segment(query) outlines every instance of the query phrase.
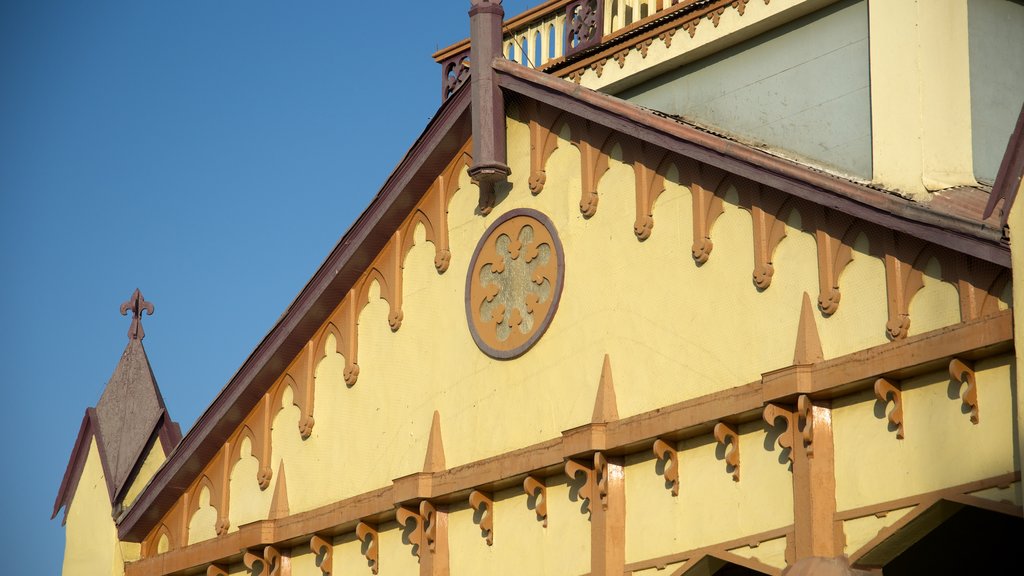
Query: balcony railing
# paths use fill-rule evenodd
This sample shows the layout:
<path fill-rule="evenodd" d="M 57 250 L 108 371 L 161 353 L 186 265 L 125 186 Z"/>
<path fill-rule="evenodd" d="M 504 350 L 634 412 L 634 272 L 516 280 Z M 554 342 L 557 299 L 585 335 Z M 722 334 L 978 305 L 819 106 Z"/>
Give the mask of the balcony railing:
<path fill-rule="evenodd" d="M 506 21 L 503 52 L 508 59 L 533 68 L 542 68 L 599 44 L 606 39 L 647 20 L 662 16 L 676 5 L 687 5 L 699 3 L 703 0 L 552 0 Z M 442 95 L 444 100 L 469 78 L 469 40 L 464 40 L 436 53 L 433 58 L 442 65 Z"/>

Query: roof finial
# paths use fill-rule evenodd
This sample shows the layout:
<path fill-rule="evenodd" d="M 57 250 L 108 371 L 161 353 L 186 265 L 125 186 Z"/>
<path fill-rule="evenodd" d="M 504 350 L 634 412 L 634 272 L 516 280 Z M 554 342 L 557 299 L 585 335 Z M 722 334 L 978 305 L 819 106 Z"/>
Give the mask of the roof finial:
<path fill-rule="evenodd" d="M 145 335 L 141 320 L 143 311 L 147 312 L 151 316 L 155 310 L 153 304 L 145 300 L 139 289 L 136 287 L 129 300 L 121 304 L 120 311 L 122 315 L 126 315 L 129 309 L 133 314 L 133 318 L 128 333 L 129 339 L 136 339 L 141 341 Z"/>

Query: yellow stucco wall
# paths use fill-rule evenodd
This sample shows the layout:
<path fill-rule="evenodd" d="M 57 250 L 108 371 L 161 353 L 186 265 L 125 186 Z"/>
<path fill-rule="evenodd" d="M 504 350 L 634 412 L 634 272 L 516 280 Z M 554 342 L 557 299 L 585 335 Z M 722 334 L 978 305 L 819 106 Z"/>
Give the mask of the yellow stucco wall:
<path fill-rule="evenodd" d="M 256 460 L 246 456 L 232 470 L 229 514 L 232 528 L 267 516 L 282 462 L 292 488 L 287 499 L 292 514 L 388 485 L 393 479 L 421 470 L 433 411 L 438 409 L 448 468 L 560 436 L 562 431 L 589 422 L 604 354 L 610 355 L 620 418 L 759 379 L 761 373 L 791 364 L 803 294 L 818 296 L 815 240 L 800 229 L 802 216 L 796 211 L 787 220 L 787 234 L 774 253 L 775 276 L 769 289 L 759 292 L 750 280 L 754 264 L 751 215 L 739 206 L 736 190 L 726 187 L 724 212 L 711 229 L 715 248 L 708 263 L 698 267 L 690 256 L 692 213 L 690 193 L 672 168 L 654 210 L 655 227 L 650 238 L 640 243 L 632 232 L 635 214 L 634 175 L 617 146 L 598 188 L 600 201 L 596 215 L 588 219 L 579 214 L 580 155 L 565 131 L 547 165 L 547 189 L 534 197 L 525 184 L 530 172 L 528 126 L 512 117 L 508 123 L 511 188 L 487 218 L 475 214 L 479 192 L 464 172 L 449 208 L 451 265 L 444 275 L 433 267 L 434 250 L 420 227 L 404 264 L 404 323 L 396 333 L 387 324 L 388 306 L 374 286 L 358 321 L 360 380 L 351 388 L 343 382 L 344 357 L 336 353 L 332 335 L 325 344 L 326 358 L 316 367 L 315 428 L 305 441 L 298 434 L 299 412 L 288 389 L 273 423 L 272 485 L 262 492 L 255 481 Z M 465 272 L 480 235 L 498 215 L 520 206 L 537 209 L 553 219 L 565 251 L 565 282 L 560 307 L 547 333 L 522 357 L 509 361 L 491 359 L 476 348 L 465 323 Z M 843 300 L 836 315 L 814 314 L 826 358 L 886 342 L 885 269 L 862 235 L 855 244 L 853 261 L 841 274 Z M 960 320 L 955 289 L 935 276 L 911 303 L 914 333 Z M 202 508 L 192 520 L 191 543 L 213 536 L 214 511 Z M 516 422 L 493 434 L 494 422 Z"/>
<path fill-rule="evenodd" d="M 1011 375 L 1014 363 L 1013 356 L 1000 356 L 975 363 L 980 421 L 976 426 L 964 411 L 957 387 L 952 385 L 947 371 L 932 373 L 902 381 L 905 439 L 897 440 L 882 412 L 878 410 L 872 392 L 866 392 L 835 400 L 833 407 L 837 509 L 841 511 L 933 491 L 1013 472 L 1017 468 L 1012 420 L 1014 416 Z"/>
<path fill-rule="evenodd" d="M 473 522 L 474 511 L 467 507 L 454 510 L 449 516 L 449 544 L 451 552 L 450 566 L 452 576 L 468 576 L 486 573 L 497 576 L 527 574 L 583 574 L 590 571 L 590 527 L 587 512 L 582 512 L 582 501 L 572 501 L 566 477 L 548 478 L 548 526 L 544 527 L 533 510 L 528 508 L 526 495 L 518 488 L 499 492 L 494 495 L 494 544 L 488 547 L 478 526 Z"/>
<path fill-rule="evenodd" d="M 760 422 L 740 426 L 740 481 L 736 482 L 728 471 L 722 447 L 709 436 L 686 440 L 678 446 L 680 494 L 675 498 L 665 486 L 664 478 L 656 473 L 656 461 L 651 454 L 643 453 L 627 457 L 626 478 L 627 521 L 626 526 L 626 562 L 634 562 L 687 551 L 749 535 L 785 527 L 793 522 L 793 493 L 788 462 L 780 463 L 780 451 L 775 445 L 771 451 L 765 449 L 766 433 Z M 767 548 L 761 551 L 767 558 L 773 555 Z"/>
<path fill-rule="evenodd" d="M 112 519 L 110 500 L 96 442 L 94 437 L 90 442 L 89 450 L 76 490 L 68 507 L 65 531 L 66 541 L 62 574 L 66 576 L 120 576 L 124 574 L 122 551 L 117 538 L 116 528 Z"/>
<path fill-rule="evenodd" d="M 154 439 L 147 451 L 140 469 L 128 490 L 123 501 L 126 507 L 130 507 L 142 490 L 162 464 L 166 458 L 162 445 L 158 439 Z"/>

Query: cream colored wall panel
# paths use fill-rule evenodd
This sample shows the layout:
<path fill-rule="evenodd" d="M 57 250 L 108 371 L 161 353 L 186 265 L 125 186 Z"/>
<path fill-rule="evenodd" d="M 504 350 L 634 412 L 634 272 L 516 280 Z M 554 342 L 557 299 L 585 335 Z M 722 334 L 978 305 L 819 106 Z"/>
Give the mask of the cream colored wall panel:
<path fill-rule="evenodd" d="M 96 441 L 92 438 L 77 488 L 68 507 L 65 529 L 66 540 L 62 572 L 63 576 L 119 576 L 123 574 L 123 562 L 114 524 L 110 514 L 110 502 Z"/>
<path fill-rule="evenodd" d="M 678 446 L 680 494 L 675 498 L 665 486 L 663 477 L 656 473 L 656 459 L 640 454 L 627 458 L 626 477 L 627 522 L 626 527 L 626 562 L 636 562 L 687 551 L 787 526 L 793 522 L 792 476 L 786 463 L 780 463 L 778 450 L 765 450 L 766 434 L 761 424 L 754 423 L 740 427 L 740 482 L 735 482 L 723 459 L 725 454 L 710 435 L 687 440 Z M 766 554 L 765 563 L 773 554 Z"/>
<path fill-rule="evenodd" d="M 946 370 L 902 381 L 904 414 L 905 440 L 897 440 L 894 432 L 889 431 L 884 413 L 877 411 L 873 394 L 869 391 L 837 400 L 833 407 L 837 509 L 841 511 L 916 495 L 1009 473 L 1015 471 L 1011 370 L 1012 358 L 1004 356 L 977 363 L 976 368 L 980 423 L 973 425 Z"/>

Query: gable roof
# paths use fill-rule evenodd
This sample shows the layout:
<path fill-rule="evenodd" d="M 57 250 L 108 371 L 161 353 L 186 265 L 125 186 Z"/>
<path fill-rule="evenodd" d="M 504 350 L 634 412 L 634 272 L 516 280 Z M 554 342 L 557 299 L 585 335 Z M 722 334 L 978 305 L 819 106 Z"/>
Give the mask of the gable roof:
<path fill-rule="evenodd" d="M 380 251 L 436 177 L 470 136 L 470 87 L 464 84 L 445 102 L 367 208 L 337 244 L 322 265 L 166 461 L 131 508 L 117 519 L 120 539 L 140 542 L 159 522 L 308 341 Z M 998 241 L 1002 233 L 990 223 L 954 213 L 941 211 L 764 152 L 630 103 L 498 58 L 492 63 L 504 94 L 523 96 L 598 123 L 619 132 L 838 211 L 1001 265 L 1009 267 L 1009 249 Z"/>
<path fill-rule="evenodd" d="M 159 437 L 165 453 L 169 453 L 181 438 L 180 428 L 170 420 L 141 340 L 131 337 L 96 407 L 87 409 L 57 496 L 51 518 L 56 516 L 61 507 L 70 507 L 93 437 L 96 441 L 110 502 L 114 504 L 120 502 L 154 437 Z"/>
<path fill-rule="evenodd" d="M 138 542 L 142 540 L 170 508 L 224 443 L 246 415 L 328 317 L 331 312 L 383 247 L 436 177 L 470 136 L 469 86 L 465 86 L 443 104 L 367 208 L 343 236 L 296 298 L 197 421 L 133 505 L 118 520 L 119 539 Z"/>

